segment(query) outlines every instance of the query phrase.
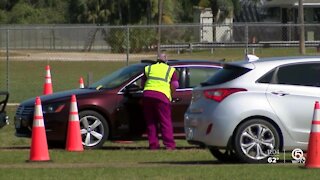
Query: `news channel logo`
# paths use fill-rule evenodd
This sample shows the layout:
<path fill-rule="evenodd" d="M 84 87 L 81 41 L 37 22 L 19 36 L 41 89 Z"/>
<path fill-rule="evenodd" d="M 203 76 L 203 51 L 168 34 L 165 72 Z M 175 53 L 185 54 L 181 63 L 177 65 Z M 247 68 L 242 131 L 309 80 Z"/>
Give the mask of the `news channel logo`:
<path fill-rule="evenodd" d="M 298 163 L 302 164 L 305 163 L 306 160 L 304 156 L 303 150 L 299 149 L 300 148 L 295 148 L 295 149 L 291 151 L 291 156 L 292 158 L 291 163 L 297 164 Z M 267 159 L 267 162 L 270 164 L 275 164 L 279 162 L 280 160 L 280 156 L 281 154 L 279 150 L 277 150 L 271 149 L 273 150 L 268 150 L 267 152 L 269 156 Z M 283 163 L 287 163 L 286 158 L 286 152 L 287 151 L 283 150 Z"/>
<path fill-rule="evenodd" d="M 291 154 L 292 158 L 293 158 L 292 163 L 305 163 L 305 159 L 304 154 L 302 150 L 298 148 L 297 148 L 293 150 Z"/>

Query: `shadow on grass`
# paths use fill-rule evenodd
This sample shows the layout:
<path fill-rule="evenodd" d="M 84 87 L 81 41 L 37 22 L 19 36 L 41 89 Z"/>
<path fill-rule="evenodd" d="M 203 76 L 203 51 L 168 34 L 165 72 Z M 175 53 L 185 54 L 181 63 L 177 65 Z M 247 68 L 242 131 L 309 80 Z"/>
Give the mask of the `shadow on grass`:
<path fill-rule="evenodd" d="M 153 162 L 140 162 L 140 164 L 159 164 L 176 165 L 240 165 L 245 164 L 249 165 L 251 163 L 244 163 L 233 161 L 235 162 L 223 162 L 216 160 L 206 160 L 202 161 L 171 161 Z M 292 161 L 293 160 L 280 160 L 276 163 L 255 163 L 257 164 L 252 163 L 251 165 L 264 165 L 271 164 L 269 165 L 282 164 L 293 164 Z"/>
<path fill-rule="evenodd" d="M 13 146 L 11 147 L 0 147 L 0 150 L 26 150 L 31 148 L 28 146 Z"/>
<path fill-rule="evenodd" d="M 102 150 L 149 150 L 149 148 L 145 146 L 141 146 L 122 144 L 120 144 L 118 145 L 104 146 L 99 149 Z M 26 150 L 30 149 L 30 146 L 14 146 L 10 147 L 0 147 L 0 150 Z M 177 149 L 175 150 L 182 150 L 199 149 L 205 149 L 203 148 L 202 148 L 194 146 L 180 146 L 175 148 Z M 54 144 L 56 145 L 51 145 L 47 147 L 50 149 L 65 149 L 65 145 L 63 144 Z M 166 150 L 164 147 L 162 148 L 159 149 L 161 150 Z"/>
<path fill-rule="evenodd" d="M 178 165 L 219 165 L 236 164 L 243 164 L 241 163 L 231 163 L 231 162 L 229 163 L 223 162 L 216 160 L 206 160 L 204 161 L 179 161 L 181 162 L 175 161 L 170 161 L 154 162 L 140 162 L 140 164 L 161 164 Z"/>
<path fill-rule="evenodd" d="M 149 150 L 149 148 L 148 147 L 138 146 L 105 146 L 100 149 L 109 150 Z M 181 147 L 176 147 L 176 150 L 182 150 L 197 149 L 201 149 L 203 148 L 196 147 L 184 146 L 186 147 L 179 146 Z M 160 150 L 165 150 L 165 148 L 161 148 Z"/>

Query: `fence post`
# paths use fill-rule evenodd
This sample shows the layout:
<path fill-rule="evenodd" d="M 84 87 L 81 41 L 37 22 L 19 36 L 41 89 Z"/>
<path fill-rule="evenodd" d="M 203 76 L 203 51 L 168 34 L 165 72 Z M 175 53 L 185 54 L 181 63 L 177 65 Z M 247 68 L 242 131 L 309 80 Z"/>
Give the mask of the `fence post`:
<path fill-rule="evenodd" d="M 248 25 L 249 24 L 245 23 L 245 39 L 246 43 L 245 52 L 245 57 L 248 53 L 248 47 L 249 41 L 249 37 L 248 32 L 249 34 L 248 29 Z"/>
<path fill-rule="evenodd" d="M 6 69 L 7 67 L 6 74 L 6 89 L 8 93 L 9 91 L 9 29 L 7 29 L 6 38 Z"/>
<path fill-rule="evenodd" d="M 92 72 L 88 72 L 87 75 L 87 84 L 88 88 L 92 83 L 93 79 L 93 73 Z"/>
<path fill-rule="evenodd" d="M 52 43 L 52 49 L 55 50 L 56 46 L 56 40 L 54 27 L 52 27 L 51 32 L 52 38 L 52 42 L 50 44 Z M 51 39 L 51 38 L 50 37 L 50 39 Z"/>
<path fill-rule="evenodd" d="M 130 50 L 129 52 L 130 48 L 130 41 L 129 43 L 130 37 L 130 31 L 129 33 L 130 30 L 128 24 L 126 28 L 127 32 L 127 36 L 126 34 L 127 39 L 126 40 L 127 44 L 126 59 L 126 64 L 128 67 L 129 63 L 129 56 Z"/>

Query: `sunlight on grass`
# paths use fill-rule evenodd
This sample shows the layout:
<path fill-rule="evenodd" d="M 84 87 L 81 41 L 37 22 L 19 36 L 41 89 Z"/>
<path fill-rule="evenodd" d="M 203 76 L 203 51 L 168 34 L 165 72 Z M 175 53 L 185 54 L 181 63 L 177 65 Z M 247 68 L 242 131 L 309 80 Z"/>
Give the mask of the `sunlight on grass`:
<path fill-rule="evenodd" d="M 184 139 L 176 139 L 178 149 L 171 151 L 164 150 L 152 151 L 148 150 L 148 143 L 146 139 L 123 142 L 106 142 L 101 150 L 85 150 L 82 152 L 68 152 L 63 149 L 49 149 L 50 162 L 28 162 L 30 150 L 30 139 L 18 138 L 14 137 L 14 126 L 12 122 L 9 125 L 0 130 L 1 145 L 0 146 L 0 172 L 0 179 L 74 179 L 160 179 L 261 179 L 317 179 L 317 169 L 304 169 L 302 164 L 293 164 L 290 162 L 291 156 L 291 152 L 285 154 L 286 163 L 284 163 L 282 154 L 277 164 L 234 164 L 222 163 L 218 161 L 212 156 L 208 150 L 189 145 Z M 7 107 L 8 114 L 12 117 L 14 114 L 15 107 Z"/>
<path fill-rule="evenodd" d="M 26 99 L 37 96 L 42 94 L 45 74 L 45 67 L 48 63 L 51 68 L 51 73 L 53 88 L 53 92 L 68 90 L 80 87 L 78 81 L 81 76 L 84 80 L 86 85 L 90 79 L 94 82 L 106 75 L 122 67 L 126 66 L 126 60 L 118 61 L 46 61 L 48 60 L 40 61 L 10 61 L 8 65 L 6 61 L 2 60 L 0 63 L 0 89 L 7 90 L 7 83 L 9 86 L 10 96 L 9 101 L 12 103 L 18 103 Z M 170 59 L 204 60 L 208 60 L 219 61 L 217 60 L 234 61 L 244 59 L 244 48 L 217 48 L 212 50 L 195 50 L 191 52 L 185 52 L 178 54 L 177 51 L 167 51 L 168 57 Z M 284 56 L 295 56 L 299 55 L 298 48 L 256 48 L 254 50 L 255 54 L 261 58 L 265 57 Z M 314 48 L 307 48 L 307 55 L 319 55 Z M 129 60 L 129 64 L 138 63 L 133 57 Z M 252 53 L 253 49 L 249 49 L 249 53 Z M 6 70 L 7 66 L 9 67 L 9 71 Z M 7 76 L 10 76 L 7 82 Z"/>

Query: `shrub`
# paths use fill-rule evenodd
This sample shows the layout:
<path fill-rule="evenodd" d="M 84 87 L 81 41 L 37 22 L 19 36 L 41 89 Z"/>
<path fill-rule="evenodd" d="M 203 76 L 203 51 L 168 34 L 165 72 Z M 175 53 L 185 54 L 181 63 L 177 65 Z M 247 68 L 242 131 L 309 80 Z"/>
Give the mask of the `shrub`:
<path fill-rule="evenodd" d="M 153 48 L 156 43 L 156 32 L 154 29 L 138 28 L 130 28 L 129 33 L 129 42 L 130 53 L 137 53 L 142 51 L 146 51 L 153 50 Z M 128 45 L 127 42 L 127 33 L 126 29 L 122 29 L 114 28 L 115 29 L 110 29 L 109 33 L 107 34 L 105 39 L 110 46 L 111 47 L 111 51 L 115 53 L 124 53 L 126 50 Z"/>

